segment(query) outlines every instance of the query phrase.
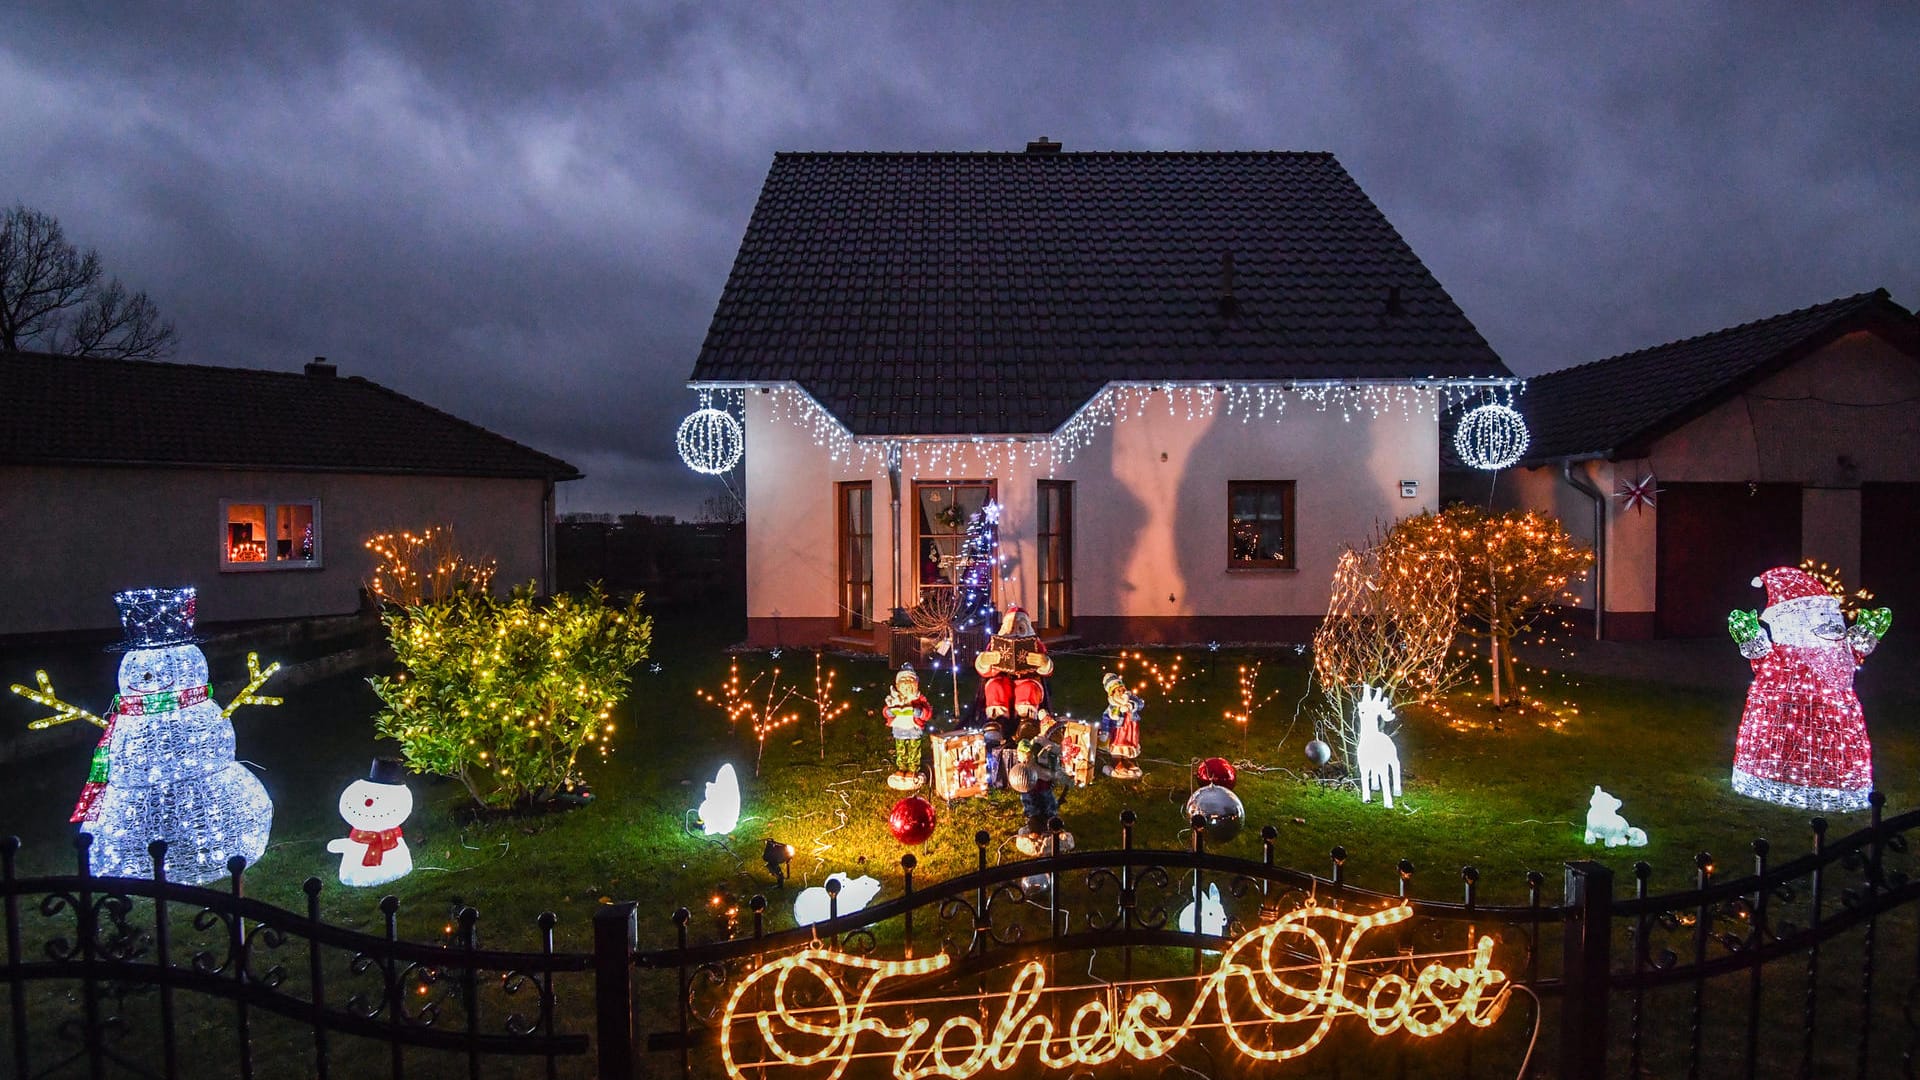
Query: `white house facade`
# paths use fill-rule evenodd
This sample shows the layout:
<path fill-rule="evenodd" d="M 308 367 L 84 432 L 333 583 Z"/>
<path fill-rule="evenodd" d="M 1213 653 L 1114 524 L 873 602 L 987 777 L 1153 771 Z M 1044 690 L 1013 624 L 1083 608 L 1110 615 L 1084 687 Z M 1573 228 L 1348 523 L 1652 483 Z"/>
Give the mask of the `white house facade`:
<path fill-rule="evenodd" d="M 1515 379 L 1330 154 L 1069 154 L 1044 141 L 1019 154 L 779 154 L 770 173 L 690 383 L 744 428 L 749 644 L 883 647 L 901 612 L 952 586 L 969 519 L 991 504 L 999 527 L 992 604 L 1026 608 L 1041 633 L 1092 642 L 1305 641 L 1324 612 L 1337 556 L 1381 525 L 1437 505 L 1441 410 L 1464 399 L 1505 399 Z"/>

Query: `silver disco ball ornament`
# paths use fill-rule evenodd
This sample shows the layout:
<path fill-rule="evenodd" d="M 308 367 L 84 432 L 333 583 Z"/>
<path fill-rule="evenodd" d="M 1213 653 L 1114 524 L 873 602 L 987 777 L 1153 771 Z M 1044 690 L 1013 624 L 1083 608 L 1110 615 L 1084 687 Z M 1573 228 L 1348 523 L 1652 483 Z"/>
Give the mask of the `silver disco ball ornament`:
<path fill-rule="evenodd" d="M 1210 783 L 1199 788 L 1191 794 L 1185 805 L 1186 818 L 1190 821 L 1197 815 L 1205 820 L 1205 839 L 1210 844 L 1228 843 L 1238 835 L 1244 820 L 1244 806 L 1234 791 Z"/>
<path fill-rule="evenodd" d="M 1316 767 L 1326 765 L 1331 756 L 1331 748 L 1323 739 L 1315 738 L 1305 745 L 1305 756 Z"/>
<path fill-rule="evenodd" d="M 676 439 L 678 451 L 684 463 L 696 472 L 717 475 L 726 473 L 738 464 L 744 452 L 744 436 L 739 422 L 730 414 L 717 408 L 702 407 L 688 416 L 679 427 Z"/>
<path fill-rule="evenodd" d="M 1521 459 L 1530 441 L 1528 429 L 1520 413 L 1506 405 L 1487 403 L 1470 410 L 1459 420 L 1454 438 L 1454 447 L 1461 460 L 1469 466 L 1484 470 L 1497 470 L 1510 467 Z"/>

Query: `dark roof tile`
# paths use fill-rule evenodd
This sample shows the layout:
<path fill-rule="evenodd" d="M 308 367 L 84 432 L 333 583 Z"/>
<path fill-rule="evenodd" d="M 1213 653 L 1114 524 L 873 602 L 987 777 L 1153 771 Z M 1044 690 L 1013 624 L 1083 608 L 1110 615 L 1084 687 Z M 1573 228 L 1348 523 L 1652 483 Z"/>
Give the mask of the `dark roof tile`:
<path fill-rule="evenodd" d="M 361 378 L 184 364 L 0 352 L 0 464 L 90 464 L 241 468 L 574 479 L 582 476 L 574 466 Z"/>
<path fill-rule="evenodd" d="M 775 156 L 691 377 L 695 383 L 794 380 L 857 434 L 1031 433 L 1052 431 L 1109 380 L 1504 377 L 1510 374 L 1458 307 L 1333 156 L 1325 153 L 1120 153 L 784 153 Z M 1234 311 L 1220 310 L 1222 255 L 1234 256 Z M 1400 288 L 1401 312 L 1385 313 L 1391 288 Z"/>

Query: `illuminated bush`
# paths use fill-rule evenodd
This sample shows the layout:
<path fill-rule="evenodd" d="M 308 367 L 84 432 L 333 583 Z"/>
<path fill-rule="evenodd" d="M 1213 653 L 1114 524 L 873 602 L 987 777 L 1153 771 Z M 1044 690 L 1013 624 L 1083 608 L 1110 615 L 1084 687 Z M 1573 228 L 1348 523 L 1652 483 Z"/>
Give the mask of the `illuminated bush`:
<path fill-rule="evenodd" d="M 629 689 L 630 669 L 648 656 L 651 622 L 640 614 L 639 596 L 624 608 L 609 606 L 597 587 L 580 596 L 536 600 L 531 585 L 516 589 L 507 600 L 473 594 L 388 611 L 383 617 L 395 655 L 404 669 L 399 675 L 369 679 L 385 706 L 375 722 L 379 734 L 398 741 L 412 770 L 458 778 L 479 805 L 504 807 L 541 802 L 578 787 L 577 760 L 589 746 L 607 754 L 613 729 L 612 711 Z"/>
<path fill-rule="evenodd" d="M 1490 643 L 1494 705 L 1504 704 L 1503 687 L 1516 688 L 1512 645 L 1554 605 L 1577 602 L 1568 586 L 1584 577 L 1594 560 L 1592 549 L 1574 540 L 1555 518 L 1532 511 L 1511 510 L 1499 513 L 1468 505 L 1454 505 L 1438 513 L 1423 514 L 1398 522 L 1390 532 L 1390 541 L 1404 544 L 1416 551 L 1450 551 L 1459 571 L 1458 604 L 1462 630 Z"/>

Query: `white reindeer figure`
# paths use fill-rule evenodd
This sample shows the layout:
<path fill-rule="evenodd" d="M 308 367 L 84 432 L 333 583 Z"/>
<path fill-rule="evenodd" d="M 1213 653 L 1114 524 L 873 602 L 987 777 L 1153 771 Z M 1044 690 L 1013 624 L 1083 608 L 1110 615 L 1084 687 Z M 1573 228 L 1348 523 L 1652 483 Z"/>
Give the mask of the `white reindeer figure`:
<path fill-rule="evenodd" d="M 1397 748 L 1392 738 L 1382 728 L 1382 723 L 1393 721 L 1394 715 L 1384 690 L 1364 686 L 1356 709 L 1359 732 L 1357 747 L 1358 766 L 1361 774 L 1363 802 L 1370 802 L 1372 790 L 1377 787 L 1382 795 L 1384 807 L 1392 810 L 1394 797 L 1401 794 L 1401 766 Z"/>

